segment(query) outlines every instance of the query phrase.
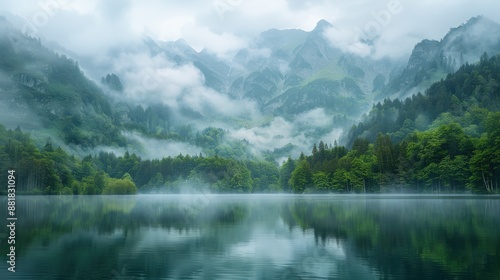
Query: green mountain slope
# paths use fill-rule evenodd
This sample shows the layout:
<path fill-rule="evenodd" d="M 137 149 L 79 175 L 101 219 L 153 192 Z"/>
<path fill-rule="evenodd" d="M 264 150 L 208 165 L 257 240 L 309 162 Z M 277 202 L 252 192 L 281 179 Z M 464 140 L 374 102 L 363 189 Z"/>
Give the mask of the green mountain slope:
<path fill-rule="evenodd" d="M 320 107 L 326 108 L 329 113 L 340 114 L 351 117 L 355 116 L 362 106 L 366 106 L 364 93 L 353 79 L 345 78 L 339 81 L 327 79 L 316 79 L 304 86 L 291 88 L 281 95 L 270 101 L 267 105 L 268 107 L 276 106 L 275 114 L 284 115 L 293 115 Z"/>
<path fill-rule="evenodd" d="M 484 54 L 478 64 L 471 65 L 467 64 L 461 67 L 456 73 L 448 75 L 446 79 L 434 84 L 423 94 L 417 94 L 402 101 L 398 99 L 392 100 L 387 99 L 382 103 L 376 104 L 368 115 L 356 126 L 352 128 L 346 142 L 352 144 L 356 138 L 364 138 L 374 141 L 379 133 L 390 134 L 396 142 L 403 139 L 415 129 L 425 130 L 436 124 L 453 120 L 460 122 L 469 133 L 474 136 L 480 136 L 485 129 L 480 121 L 484 121 L 485 112 L 500 110 L 500 56 L 489 58 Z"/>
<path fill-rule="evenodd" d="M 464 64 L 456 73 L 448 75 L 446 79 L 434 84 L 423 94 L 418 94 L 404 100 L 387 100 L 374 106 L 371 112 L 358 125 L 353 127 L 348 136 L 349 149 L 336 144 L 330 145 L 321 142 L 312 148 L 312 155 L 308 156 L 303 155 L 297 160 L 290 159 L 281 167 L 281 176 L 288 179 L 280 181 L 283 189 L 298 193 L 309 192 L 325 192 L 362 193 L 366 192 L 459 193 L 467 192 L 486 193 L 499 193 L 500 170 L 500 56 L 488 57 L 484 54 L 477 65 Z"/>
<path fill-rule="evenodd" d="M 270 30 L 263 33 L 257 38 L 254 48 L 268 51 L 267 56 L 263 55 L 252 59 L 249 50 L 243 50 L 235 57 L 235 62 L 243 64 L 245 68 L 250 70 L 250 73 L 235 80 L 230 89 L 230 95 L 239 98 L 244 98 L 256 101 L 265 112 L 285 116 L 302 113 L 312 109 L 322 108 L 334 114 L 345 114 L 352 118 L 356 118 L 361 115 L 364 107 L 373 101 L 373 92 L 379 90 L 382 86 L 374 86 L 374 81 L 377 77 L 384 82 L 389 74 L 391 63 L 387 61 L 359 57 L 355 55 L 346 53 L 334 47 L 325 36 L 325 31 L 334 26 L 322 19 L 313 30 L 309 32 L 298 30 Z M 346 94 L 351 88 L 356 88 L 346 100 Z M 319 85 L 331 88 L 324 90 L 317 90 Z M 347 103 L 351 104 L 347 108 L 342 106 Z M 358 95 L 360 89 L 363 93 Z M 346 88 L 341 87 L 346 84 Z"/>
<path fill-rule="evenodd" d="M 84 146 L 93 146 L 101 144 L 124 144 L 124 140 L 114 121 L 110 102 L 96 84 L 85 77 L 77 62 L 63 55 L 56 54 L 43 46 L 39 40 L 24 35 L 12 28 L 5 19 L 0 18 L 0 99 L 0 104 L 3 112 L 28 122 L 26 116 L 30 116 L 35 127 L 57 131 L 58 135 L 68 144 L 74 144 Z"/>

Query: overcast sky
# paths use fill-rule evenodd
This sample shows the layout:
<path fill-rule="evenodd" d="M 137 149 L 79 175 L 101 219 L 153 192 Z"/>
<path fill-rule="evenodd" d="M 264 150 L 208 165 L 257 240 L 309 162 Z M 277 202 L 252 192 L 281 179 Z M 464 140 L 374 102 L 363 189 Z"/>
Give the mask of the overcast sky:
<path fill-rule="evenodd" d="M 367 39 L 377 38 L 376 54 L 380 56 L 387 55 L 398 56 L 408 54 L 416 43 L 424 38 L 441 39 L 451 27 L 456 27 L 474 15 L 484 15 L 495 21 L 500 23 L 500 1 L 486 0 L 323 0 L 314 1 L 294 0 L 194 0 L 180 1 L 158 0 L 28 0 L 20 1 L 0 0 L 0 9 L 16 14 L 25 19 L 40 37 L 58 42 L 65 47 L 78 53 L 90 55 L 100 53 L 106 49 L 145 35 L 161 40 L 174 40 L 183 38 L 197 50 L 206 48 L 222 56 L 229 56 L 236 50 L 243 47 L 261 32 L 271 28 L 286 29 L 295 28 L 311 31 L 320 19 L 325 19 L 338 28 L 328 34 L 338 46 L 363 53 L 363 49 L 355 48 L 356 38 Z"/>

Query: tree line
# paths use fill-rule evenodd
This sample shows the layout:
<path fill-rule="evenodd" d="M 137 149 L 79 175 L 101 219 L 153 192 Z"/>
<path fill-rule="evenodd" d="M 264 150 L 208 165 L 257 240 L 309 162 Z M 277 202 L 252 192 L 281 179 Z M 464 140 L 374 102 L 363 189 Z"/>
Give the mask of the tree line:
<path fill-rule="evenodd" d="M 8 130 L 0 124 L 0 164 L 3 170 L 16 170 L 16 189 L 18 193 L 41 194 L 133 194 L 137 192 L 137 187 L 130 175 L 126 172 L 120 177 L 111 177 L 105 172 L 99 169 L 91 162 L 79 159 L 67 153 L 60 147 L 54 148 L 49 140 L 43 148 L 38 148 L 29 134 L 21 131 L 19 127 L 14 130 Z M 6 181 L 6 172 L 0 176 Z"/>
<path fill-rule="evenodd" d="M 500 159 L 500 139 L 498 138 L 500 125 L 500 56 L 488 57 L 485 52 L 476 65 L 465 64 L 457 72 L 434 84 L 423 94 L 419 93 L 402 101 L 398 99 L 387 99 L 373 106 L 372 110 L 358 125 L 354 125 L 347 135 L 346 146 L 351 149 L 333 147 L 344 151 L 344 156 L 331 156 L 323 144 L 313 148 L 312 156 L 302 158 L 297 162 L 288 161 L 284 171 L 290 176 L 291 182 L 282 181 L 283 186 L 299 192 L 309 186 L 327 186 L 327 189 L 338 191 L 385 191 L 389 189 L 417 192 L 439 191 L 454 192 L 472 191 L 477 192 L 498 192 L 498 186 Z"/>
<path fill-rule="evenodd" d="M 200 191 L 209 191 L 217 193 L 250 193 L 273 192 L 305 193 L 318 192 L 359 193 L 398 192 L 493 193 L 498 192 L 498 181 L 500 177 L 500 112 L 490 112 L 485 117 L 484 123 L 486 132 L 480 137 L 472 137 L 455 121 L 423 132 L 415 131 L 399 143 L 394 143 L 389 135 L 380 133 L 374 143 L 362 138 L 355 139 L 352 149 L 337 144 L 329 145 L 322 142 L 313 146 L 311 155 L 302 155 L 297 159 L 288 158 L 279 168 L 275 163 L 262 160 L 239 160 L 216 156 L 199 156 L 181 155 L 159 159 L 143 159 L 139 156 L 126 152 L 122 157 L 110 152 L 103 152 L 80 159 L 67 153 L 60 147 L 54 148 L 49 140 L 42 149 L 37 148 L 29 135 L 19 129 L 9 130 L 0 125 L 0 157 L 3 170 L 15 169 L 17 176 L 17 191 L 23 193 L 56 194 L 132 194 L 137 192 L 146 193 L 178 193 Z"/>
<path fill-rule="evenodd" d="M 81 194 L 85 195 L 102 194 L 133 194 L 138 192 L 149 193 L 154 192 L 175 193 L 201 191 L 208 191 L 220 193 L 242 193 L 279 191 L 277 185 L 279 172 L 276 164 L 267 161 L 251 160 L 238 160 L 217 156 L 199 156 L 181 155 L 161 159 L 145 160 L 135 154 L 126 153 L 122 156 L 118 156 L 111 152 L 101 152 L 95 155 L 90 155 L 80 158 L 69 154 L 60 147 L 55 148 L 49 140 L 41 149 L 35 145 L 33 140 L 29 133 L 23 132 L 19 127 L 14 130 L 7 129 L 0 124 L 0 163 L 3 170 L 16 169 L 17 191 L 21 193 L 38 194 Z M 5 180 L 7 175 L 2 173 Z"/>
<path fill-rule="evenodd" d="M 354 141 L 352 149 L 335 145 L 329 146 L 321 142 L 313 147 L 312 154 L 308 156 L 302 155 L 297 161 L 290 158 L 282 165 L 280 172 L 282 189 L 296 193 L 313 192 L 369 193 L 390 192 L 433 193 L 462 193 L 466 192 L 483 193 L 499 193 L 500 167 L 500 112 L 489 112 L 484 120 L 486 132 L 479 137 L 470 137 L 459 123 L 452 122 L 424 131 L 413 131 L 403 141 L 395 143 L 388 134 L 379 133 L 373 144 L 365 138 L 359 138 Z"/>

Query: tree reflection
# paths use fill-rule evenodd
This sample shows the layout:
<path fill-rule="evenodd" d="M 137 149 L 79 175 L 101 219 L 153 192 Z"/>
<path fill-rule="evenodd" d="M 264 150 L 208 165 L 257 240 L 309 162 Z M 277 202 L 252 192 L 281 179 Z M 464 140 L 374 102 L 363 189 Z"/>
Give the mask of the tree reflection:
<path fill-rule="evenodd" d="M 474 198 L 452 197 L 441 199 L 426 197 L 393 197 L 389 198 L 345 196 L 341 197 L 293 197 L 283 198 L 193 195 L 180 196 L 33 197 L 25 196 L 18 200 L 17 254 L 25 272 L 31 272 L 24 278 L 99 279 L 113 279 L 118 276 L 153 279 L 231 279 L 235 273 L 248 273 L 247 278 L 264 279 L 270 275 L 277 279 L 288 273 L 294 277 L 326 279 L 347 277 L 364 279 L 369 275 L 384 279 L 495 279 L 500 273 L 500 216 L 500 200 L 493 198 Z M 6 246 L 1 246 L 1 254 L 7 255 Z M 2 211 L 0 219 L 6 218 Z"/>
<path fill-rule="evenodd" d="M 367 262 L 387 277 L 403 276 L 407 279 L 419 279 L 431 276 L 436 279 L 464 278 L 469 279 L 492 279 L 500 275 L 500 255 L 500 217 L 496 214 L 500 208 L 500 201 L 493 199 L 402 199 L 392 199 L 384 200 L 367 198 L 365 199 L 326 201 L 321 202 L 302 200 L 283 206 L 282 213 L 283 220 L 291 227 L 298 226 L 304 230 L 313 229 L 315 237 L 322 242 L 331 239 L 335 240 L 339 239 L 343 240 L 344 248 Z"/>

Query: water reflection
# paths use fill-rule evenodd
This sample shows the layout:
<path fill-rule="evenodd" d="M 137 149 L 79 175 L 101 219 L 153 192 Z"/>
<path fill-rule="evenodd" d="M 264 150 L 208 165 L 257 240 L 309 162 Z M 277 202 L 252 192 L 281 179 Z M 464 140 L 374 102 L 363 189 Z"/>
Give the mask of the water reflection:
<path fill-rule="evenodd" d="M 18 197 L 18 218 L 16 239 L 17 271 L 14 275 L 3 269 L 0 273 L 0 279 L 402 279 L 498 279 L 500 275 L 500 199 L 496 197 L 450 197 L 312 196 L 212 196 L 206 193 L 192 196 L 69 197 Z M 7 245 L 3 239 L 0 248 L 2 262 L 6 263 Z M 0 212 L 2 220 L 6 221 L 5 212 Z"/>

